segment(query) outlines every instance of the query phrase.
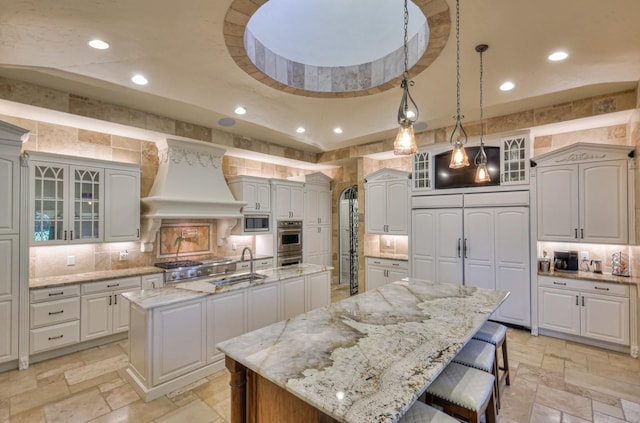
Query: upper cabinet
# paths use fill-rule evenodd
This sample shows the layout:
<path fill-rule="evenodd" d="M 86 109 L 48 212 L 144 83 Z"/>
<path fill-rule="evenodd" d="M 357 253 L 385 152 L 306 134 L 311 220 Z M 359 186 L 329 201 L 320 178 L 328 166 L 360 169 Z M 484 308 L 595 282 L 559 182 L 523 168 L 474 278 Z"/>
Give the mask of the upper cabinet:
<path fill-rule="evenodd" d="M 139 239 L 140 218 L 139 205 L 139 166 L 121 163 L 85 159 L 41 153 L 28 153 L 30 177 L 30 215 L 33 220 L 30 230 L 31 245 L 70 243 L 86 243 L 108 241 L 134 241 Z M 105 206 L 105 198 L 109 204 Z"/>
<path fill-rule="evenodd" d="M 248 202 L 243 209 L 243 213 L 269 213 L 271 210 L 271 203 L 270 199 L 271 193 L 269 179 L 247 176 L 236 176 L 228 179 L 228 185 L 236 200 Z"/>
<path fill-rule="evenodd" d="M 535 158 L 537 165 L 536 175 L 538 240 L 543 241 L 625 244 L 629 242 L 629 204 L 634 204 L 629 199 L 629 161 L 628 154 L 634 149 L 630 147 L 579 143 Z"/>
<path fill-rule="evenodd" d="M 330 183 L 332 179 L 321 173 L 315 173 L 306 176 L 304 192 L 305 199 L 304 216 L 305 224 L 312 225 L 325 225 L 331 223 L 331 215 L 332 209 Z"/>
<path fill-rule="evenodd" d="M 365 177 L 365 231 L 369 234 L 404 235 L 408 235 L 409 219 L 409 205 L 410 173 L 391 169 L 381 169 Z"/>
<path fill-rule="evenodd" d="M 18 211 L 19 207 L 19 157 L 15 154 L 4 153 L 1 145 L 0 148 L 0 234 L 15 233 L 19 232 L 19 215 Z"/>
<path fill-rule="evenodd" d="M 292 181 L 272 179 L 271 182 L 273 195 L 275 206 L 275 216 L 276 220 L 302 220 L 304 209 L 304 194 L 303 183 Z"/>

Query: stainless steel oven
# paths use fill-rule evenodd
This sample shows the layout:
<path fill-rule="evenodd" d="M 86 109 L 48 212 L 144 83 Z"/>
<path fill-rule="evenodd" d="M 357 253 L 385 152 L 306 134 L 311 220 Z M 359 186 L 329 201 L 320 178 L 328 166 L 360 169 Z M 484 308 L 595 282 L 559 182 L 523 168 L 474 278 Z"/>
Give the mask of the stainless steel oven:
<path fill-rule="evenodd" d="M 301 257 L 303 248 L 302 239 L 302 221 L 278 221 L 277 230 L 277 247 L 278 257 L 282 254 L 286 255 L 298 252 Z"/>
<path fill-rule="evenodd" d="M 278 254 L 277 262 L 277 266 L 280 267 L 294 265 L 302 263 L 302 253 L 296 253 L 292 254 Z"/>

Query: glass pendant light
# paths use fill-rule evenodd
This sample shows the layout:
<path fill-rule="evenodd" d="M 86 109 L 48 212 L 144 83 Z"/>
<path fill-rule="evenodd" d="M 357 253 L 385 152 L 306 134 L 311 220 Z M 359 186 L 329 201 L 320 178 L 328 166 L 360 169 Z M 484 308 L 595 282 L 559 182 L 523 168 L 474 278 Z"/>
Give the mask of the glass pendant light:
<path fill-rule="evenodd" d="M 476 50 L 480 55 L 480 148 L 474 160 L 477 167 L 475 178 L 475 182 L 478 183 L 489 182 L 491 179 L 487 167 L 487 157 L 484 149 L 483 136 L 483 58 L 483 53 L 488 49 L 488 45 L 484 44 L 476 45 Z"/>
<path fill-rule="evenodd" d="M 403 93 L 398 112 L 397 120 L 400 127 L 394 142 L 394 155 L 413 155 L 418 151 L 413 128 L 413 123 L 417 121 L 419 113 L 418 108 L 409 91 L 409 86 L 413 86 L 414 82 L 408 80 L 409 76 L 408 69 L 408 13 L 407 0 L 404 0 L 404 71 L 401 86 Z"/>
<path fill-rule="evenodd" d="M 450 143 L 453 147 L 450 164 L 449 167 L 454 169 L 469 166 L 469 161 L 464 146 L 467 142 L 467 135 L 462 125 L 461 120 L 465 117 L 461 115 L 460 106 L 460 47 L 459 24 L 459 18 L 460 14 L 459 9 L 459 0 L 456 0 L 456 74 L 457 98 L 457 112 L 455 117 L 456 121 L 455 126 L 450 138 Z"/>

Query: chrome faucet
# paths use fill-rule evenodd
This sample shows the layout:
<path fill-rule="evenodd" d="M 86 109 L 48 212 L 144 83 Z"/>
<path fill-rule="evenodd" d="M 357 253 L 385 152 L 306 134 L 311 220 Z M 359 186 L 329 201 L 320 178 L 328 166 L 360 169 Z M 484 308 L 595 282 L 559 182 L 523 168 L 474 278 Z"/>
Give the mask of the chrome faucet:
<path fill-rule="evenodd" d="M 249 250 L 250 260 L 250 283 L 254 282 L 253 281 L 254 275 L 254 262 L 253 255 L 252 251 L 250 247 L 244 247 L 241 257 L 241 261 L 245 261 L 245 252 Z"/>

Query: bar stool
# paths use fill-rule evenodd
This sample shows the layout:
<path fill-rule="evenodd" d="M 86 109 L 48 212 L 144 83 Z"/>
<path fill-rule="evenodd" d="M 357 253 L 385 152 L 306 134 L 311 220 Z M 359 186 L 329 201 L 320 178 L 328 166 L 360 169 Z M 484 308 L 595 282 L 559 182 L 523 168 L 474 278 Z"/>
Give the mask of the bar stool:
<path fill-rule="evenodd" d="M 416 401 L 406 413 L 401 418 L 397 423 L 460 423 L 455 419 L 442 412 L 419 401 Z"/>
<path fill-rule="evenodd" d="M 497 419 L 495 404 L 494 388 L 495 378 L 492 374 L 456 363 L 450 363 L 443 371 L 429 386 L 426 391 L 426 402 L 440 406 L 448 414 L 462 417 L 471 423 L 480 423 L 480 419 L 483 414 L 487 423 L 495 423 Z"/>
<path fill-rule="evenodd" d="M 495 356 L 496 349 L 494 345 L 480 340 L 471 339 L 453 359 L 453 362 L 484 371 L 493 375 L 495 379 L 494 384 L 494 391 L 497 410 L 500 410 L 500 394 L 498 384 L 498 371 Z"/>
<path fill-rule="evenodd" d="M 475 339 L 495 345 L 496 350 L 495 355 L 496 366 L 504 373 L 499 377 L 498 390 L 504 381 L 505 386 L 510 386 L 510 379 L 508 359 L 506 333 L 507 329 L 506 326 L 488 320 L 473 336 L 473 339 Z M 502 367 L 500 364 L 498 357 L 498 350 L 502 349 Z"/>

